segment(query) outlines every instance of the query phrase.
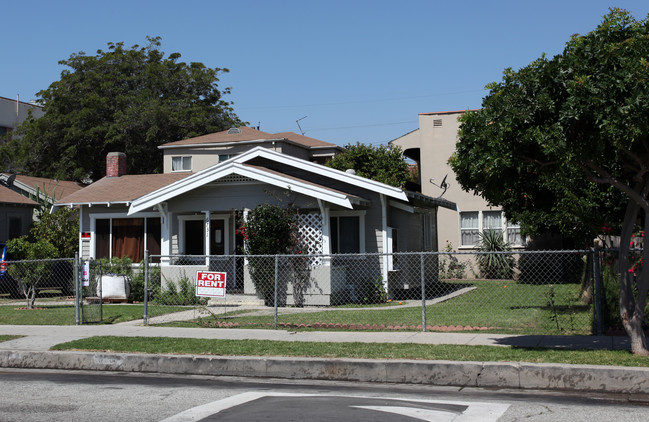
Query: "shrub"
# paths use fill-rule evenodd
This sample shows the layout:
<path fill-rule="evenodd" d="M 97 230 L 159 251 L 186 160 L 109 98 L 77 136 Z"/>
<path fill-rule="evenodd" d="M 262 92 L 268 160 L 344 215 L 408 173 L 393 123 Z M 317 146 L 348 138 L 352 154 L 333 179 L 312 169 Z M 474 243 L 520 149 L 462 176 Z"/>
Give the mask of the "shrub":
<path fill-rule="evenodd" d="M 129 301 L 140 302 L 144 300 L 144 287 L 145 289 L 144 271 L 140 270 L 135 272 L 131 278 L 131 282 L 130 291 L 128 299 Z M 149 280 L 148 285 L 150 293 L 149 300 L 152 300 L 156 294 L 160 292 L 161 280 L 161 272 L 160 267 L 149 265 Z"/>
<path fill-rule="evenodd" d="M 165 305 L 192 306 L 190 305 L 206 305 L 208 301 L 207 298 L 196 296 L 195 286 L 191 279 L 184 273 L 183 276 L 176 281 L 171 280 L 167 282 L 165 286 L 161 287 L 159 291 L 154 293 L 153 301 L 158 304 Z"/>
<path fill-rule="evenodd" d="M 441 258 L 439 266 L 440 275 L 438 276 L 442 279 L 464 279 L 466 270 L 468 263 L 466 262 L 460 262 L 458 258 L 455 255 L 449 254 L 447 255 L 441 255 Z M 451 243 L 447 241 L 444 251 L 450 253 L 455 251 Z"/>
<path fill-rule="evenodd" d="M 373 280 L 369 280 L 363 283 L 359 286 L 358 293 L 358 299 L 360 303 L 365 304 L 372 304 L 385 303 L 387 300 L 387 293 L 384 286 L 382 277 L 379 277 Z"/>
<path fill-rule="evenodd" d="M 478 255 L 477 260 L 481 277 L 488 279 L 511 279 L 515 265 L 515 259 L 511 254 L 505 253 L 511 251 L 509 244 L 505 242 L 500 231 L 490 229 L 483 231 L 480 235 L 479 240 L 476 245 L 479 252 L 487 252 Z"/>

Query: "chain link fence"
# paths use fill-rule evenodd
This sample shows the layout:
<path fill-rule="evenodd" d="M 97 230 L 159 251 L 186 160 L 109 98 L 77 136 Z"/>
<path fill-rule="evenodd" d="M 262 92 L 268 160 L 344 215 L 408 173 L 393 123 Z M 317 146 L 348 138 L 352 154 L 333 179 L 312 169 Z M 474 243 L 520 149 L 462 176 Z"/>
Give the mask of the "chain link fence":
<path fill-rule="evenodd" d="M 227 256 L 152 256 L 148 265 L 147 317 L 150 324 L 184 321 L 197 326 L 224 327 L 311 329 L 473 331 L 530 334 L 589 334 L 597 332 L 598 319 L 594 304 L 594 253 L 589 251 L 486 252 L 455 252 L 336 255 Z M 197 296 L 196 285 L 199 271 L 218 275 L 223 279 L 203 296 Z"/>
<path fill-rule="evenodd" d="M 75 259 L 50 259 L 46 260 L 0 261 L 0 321 L 7 323 L 14 323 L 47 324 L 53 315 L 71 324 L 75 324 Z"/>
<path fill-rule="evenodd" d="M 86 264 L 69 259 L 0 262 L 0 324 L 50 324 L 55 319 L 64 324 L 105 322 L 109 303 L 129 304 L 130 319 L 143 317 L 147 324 L 172 323 L 193 326 L 258 328 L 485 332 L 523 334 L 600 334 L 619 323 L 619 276 L 616 272 L 615 251 L 589 251 L 530 251 L 491 253 L 455 252 L 336 255 L 230 256 L 150 256 L 141 264 L 90 261 Z M 200 272 L 208 277 L 197 291 L 197 276 Z M 125 311 L 116 309 L 112 312 L 123 315 Z"/>

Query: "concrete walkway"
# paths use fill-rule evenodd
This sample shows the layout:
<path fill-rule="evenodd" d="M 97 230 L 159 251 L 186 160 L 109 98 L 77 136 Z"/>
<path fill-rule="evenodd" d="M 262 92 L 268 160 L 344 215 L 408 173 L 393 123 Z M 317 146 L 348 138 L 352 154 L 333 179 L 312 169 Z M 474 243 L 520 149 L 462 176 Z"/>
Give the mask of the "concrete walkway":
<path fill-rule="evenodd" d="M 636 368 L 582 365 L 542 364 L 518 362 L 466 362 L 410 360 L 352 359 L 337 359 L 286 357 L 244 357 L 201 355 L 176 355 L 64 351 L 48 351 L 51 346 L 67 341 L 94 336 L 127 336 L 226 339 L 243 339 L 326 342 L 403 343 L 540 347 L 577 349 L 628 349 L 628 339 L 621 337 L 505 335 L 478 333 L 398 332 L 352 332 L 320 331 L 296 332 L 275 330 L 152 327 L 126 323 L 111 325 L 57 326 L 0 326 L 0 334 L 20 335 L 25 337 L 0 343 L 0 367 L 11 368 L 61 369 L 161 373 L 188 375 L 203 375 L 300 379 L 312 379 L 504 388 L 568 390 L 649 395 L 649 368 Z"/>

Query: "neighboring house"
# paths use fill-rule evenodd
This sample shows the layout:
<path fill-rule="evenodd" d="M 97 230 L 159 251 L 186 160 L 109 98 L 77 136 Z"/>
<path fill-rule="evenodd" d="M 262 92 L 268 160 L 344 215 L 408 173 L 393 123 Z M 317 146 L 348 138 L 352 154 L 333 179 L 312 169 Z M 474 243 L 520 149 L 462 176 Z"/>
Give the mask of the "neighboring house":
<path fill-rule="evenodd" d="M 261 146 L 294 157 L 323 164 L 337 153 L 341 152 L 342 148 L 337 145 L 289 132 L 275 134 L 271 134 L 247 127 L 241 127 L 169 143 L 160 146 L 163 152 L 164 173 L 188 171 L 196 172 L 245 152 L 256 146 Z"/>
<path fill-rule="evenodd" d="M 437 250 L 436 216 L 439 207 L 454 209 L 456 205 L 444 199 L 434 199 L 418 193 L 409 192 L 316 163 L 322 156 L 335 153 L 336 146 L 293 134 L 270 135 L 247 127 L 162 145 L 165 158 L 165 173 L 150 175 L 126 175 L 125 154 L 112 152 L 107 158 L 107 176 L 86 188 L 59 200 L 55 206 L 79 206 L 81 215 L 80 251 L 83 258 L 128 257 L 140 262 L 146 249 L 153 255 L 162 255 L 161 268 L 163 279 L 172 279 L 182 273 L 192 276 L 199 269 L 233 269 L 226 257 L 237 254 L 244 241 L 235 231 L 249 210 L 260 204 L 267 203 L 285 206 L 289 203 L 299 211 L 298 228 L 308 240 L 310 254 L 381 253 L 386 255 L 348 259 L 344 265 L 334 264 L 330 258 L 314 259 L 310 269 L 315 288 L 308 294 L 306 304 L 330 304 L 332 295 L 356 283 L 367 282 L 361 272 L 352 271 L 352 266 L 373 267 L 391 292 L 408 288 L 415 282 L 401 279 L 406 273 L 387 254 L 391 252 Z M 255 293 L 249 273 L 236 270 L 228 277 L 228 288 L 247 294 Z M 426 265 L 432 272 L 427 282 L 434 282 L 433 265 Z M 195 255 L 194 259 L 174 259 L 180 255 Z M 174 157 L 187 157 L 176 161 L 181 167 L 174 166 Z"/>
<path fill-rule="evenodd" d="M 56 201 L 77 191 L 85 186 L 72 181 L 62 181 L 55 179 L 18 175 L 6 173 L 0 173 L 0 184 L 22 195 L 31 199 L 38 198 L 52 206 Z"/>
<path fill-rule="evenodd" d="M 0 143 L 4 143 L 12 139 L 13 133 L 19 125 L 23 123 L 28 116 L 30 111 L 36 117 L 41 117 L 44 113 L 41 106 L 35 104 L 23 102 L 17 99 L 13 100 L 8 98 L 0 97 Z"/>
<path fill-rule="evenodd" d="M 455 175 L 448 164 L 448 160 L 455 151 L 459 127 L 458 118 L 465 112 L 461 111 L 450 111 L 448 112 L 424 113 L 419 114 L 419 128 L 392 141 L 390 143 L 401 147 L 405 156 L 417 162 L 419 173 L 421 194 L 437 198 L 442 197 L 457 204 L 457 211 L 441 208 L 438 215 L 438 231 L 442 249 L 446 242 L 459 249 L 474 249 L 479 238 L 479 233 L 488 229 L 499 230 L 507 242 L 515 248 L 525 248 L 525 240 L 521 235 L 519 225 L 506 219 L 500 207 L 490 207 L 483 198 L 472 193 L 464 191 L 456 180 Z"/>
<path fill-rule="evenodd" d="M 28 234 L 32 221 L 33 210 L 39 205 L 36 202 L 5 187 L 0 186 L 0 242 L 5 242 L 10 239 L 19 237 Z"/>

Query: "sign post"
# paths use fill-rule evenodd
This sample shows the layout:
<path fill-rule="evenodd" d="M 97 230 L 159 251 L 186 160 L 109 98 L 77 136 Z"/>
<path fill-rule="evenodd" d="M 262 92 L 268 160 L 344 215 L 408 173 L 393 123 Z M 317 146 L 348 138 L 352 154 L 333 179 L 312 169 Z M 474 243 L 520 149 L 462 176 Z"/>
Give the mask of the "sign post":
<path fill-rule="evenodd" d="M 204 271 L 198 271 L 196 278 L 196 296 L 203 297 L 216 297 L 225 298 L 226 292 L 226 273 L 222 272 Z"/>

